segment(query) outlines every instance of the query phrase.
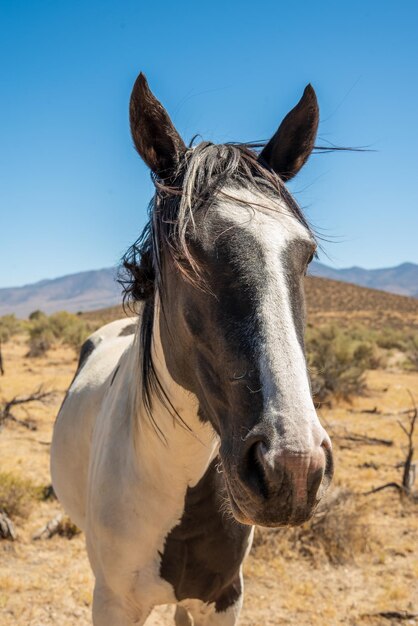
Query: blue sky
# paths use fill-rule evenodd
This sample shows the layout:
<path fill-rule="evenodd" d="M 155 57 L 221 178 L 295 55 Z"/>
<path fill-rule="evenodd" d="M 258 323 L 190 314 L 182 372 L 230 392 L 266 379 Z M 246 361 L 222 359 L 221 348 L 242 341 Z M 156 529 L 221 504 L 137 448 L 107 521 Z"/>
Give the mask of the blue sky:
<path fill-rule="evenodd" d="M 0 286 L 18 285 L 49 277 L 114 265 L 142 229 L 152 188 L 147 170 L 134 151 L 129 133 L 127 112 L 131 87 L 139 70 L 144 71 L 155 94 L 163 102 L 186 142 L 196 133 L 215 142 L 268 139 L 286 113 L 297 102 L 307 82 L 313 83 L 321 109 L 318 145 L 327 141 L 344 146 L 369 146 L 377 152 L 314 155 L 290 187 L 311 221 L 328 239 L 324 261 L 336 267 L 359 265 L 370 268 L 395 265 L 407 260 L 418 263 L 417 118 L 418 4 L 411 0 L 400 3 L 371 0 L 296 2 L 267 1 L 153 2 L 117 0 L 31 0 L 0 0 L 0 53 L 2 61 L 0 88 L 0 220 L 2 235 L 0 250 Z"/>

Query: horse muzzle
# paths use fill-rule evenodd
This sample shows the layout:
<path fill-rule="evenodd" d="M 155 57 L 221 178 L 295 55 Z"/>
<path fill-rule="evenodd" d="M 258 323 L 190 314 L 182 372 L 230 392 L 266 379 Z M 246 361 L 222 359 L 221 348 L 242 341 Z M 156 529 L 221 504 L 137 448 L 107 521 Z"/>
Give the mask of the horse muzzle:
<path fill-rule="evenodd" d="M 263 437 L 257 436 L 247 438 L 240 461 L 236 466 L 237 471 L 234 476 L 225 466 L 225 477 L 232 511 L 237 520 L 242 523 L 273 527 L 287 525 L 299 525 L 308 520 L 330 484 L 333 472 L 333 461 L 331 443 L 324 430 L 324 436 L 321 444 L 309 450 L 296 451 L 287 449 L 283 446 L 275 447 L 269 444 Z"/>

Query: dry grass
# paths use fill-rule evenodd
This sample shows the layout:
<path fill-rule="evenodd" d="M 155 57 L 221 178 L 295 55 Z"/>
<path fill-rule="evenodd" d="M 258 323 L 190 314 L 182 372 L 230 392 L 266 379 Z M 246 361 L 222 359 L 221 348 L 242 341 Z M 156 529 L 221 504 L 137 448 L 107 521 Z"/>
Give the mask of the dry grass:
<path fill-rule="evenodd" d="M 364 492 L 387 481 L 398 480 L 402 470 L 396 466 L 403 457 L 403 437 L 393 413 L 409 407 L 408 388 L 418 395 L 418 373 L 394 369 L 390 371 L 374 370 L 367 373 L 367 394 L 354 398 L 351 405 L 340 404 L 331 410 L 323 408 L 321 415 L 331 433 L 355 432 L 394 440 L 392 447 L 364 445 L 335 438 L 336 498 L 325 514 L 300 529 L 279 531 L 261 531 L 257 536 L 256 546 L 246 564 L 246 598 L 240 626 L 276 626 L 294 624 L 300 626 L 336 626 L 390 625 L 390 621 L 375 615 L 380 612 L 398 611 L 418 612 L 418 561 L 416 555 L 418 540 L 418 504 L 400 500 L 397 494 L 388 491 L 365 497 Z M 58 535 L 47 541 L 32 541 L 33 535 L 61 511 L 59 503 L 52 499 L 43 500 L 35 497 L 30 500 L 27 517 L 15 517 L 18 537 L 16 542 L 0 541 L 0 623 L 4 626 L 90 626 L 93 582 L 86 555 L 83 534 L 75 535 L 71 542 Z M 10 422 L 0 433 L 0 472 L 13 475 L 32 485 L 49 485 L 49 446 L 54 418 L 76 367 L 76 358 L 72 349 L 60 346 L 52 348 L 48 355 L 34 360 L 26 359 L 26 337 L 16 336 L 3 346 L 7 376 L 0 378 L 0 394 L 8 397 L 24 393 L 42 384 L 59 392 L 51 405 L 30 407 L 30 416 L 39 428 L 34 433 Z M 150 625 L 161 626 L 172 625 L 169 610 L 162 610 L 150 621 Z M 368 414 L 361 412 L 376 406 L 382 413 Z"/>
<path fill-rule="evenodd" d="M 311 558 L 316 558 L 315 549 L 326 556 L 330 563 L 338 565 L 354 562 L 368 551 L 371 551 L 375 542 L 372 531 L 370 509 L 366 502 L 347 489 L 335 489 L 320 508 L 307 528 L 303 528 L 298 534 L 302 554 L 306 554 Z"/>
<path fill-rule="evenodd" d="M 370 508 L 363 498 L 346 489 L 334 488 L 318 508 L 312 520 L 300 527 L 279 529 L 256 529 L 253 552 L 255 558 L 266 559 L 280 555 L 289 559 L 307 558 L 311 563 L 317 564 L 325 560 L 334 565 L 343 565 L 349 563 L 355 563 L 358 557 L 371 550 L 376 541 L 373 535 L 372 527 L 370 523 Z"/>

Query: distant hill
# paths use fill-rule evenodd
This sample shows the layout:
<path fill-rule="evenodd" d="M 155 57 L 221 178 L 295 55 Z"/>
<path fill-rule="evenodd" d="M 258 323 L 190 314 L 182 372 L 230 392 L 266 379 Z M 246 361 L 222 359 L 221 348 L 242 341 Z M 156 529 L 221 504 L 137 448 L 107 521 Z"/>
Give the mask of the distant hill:
<path fill-rule="evenodd" d="M 366 326 L 372 329 L 408 330 L 418 332 L 418 299 L 354 285 L 318 277 L 307 276 L 305 280 L 305 287 L 307 307 L 307 319 L 308 325 L 324 324 L 334 324 L 340 327 L 354 327 L 358 325 Z M 128 311 L 124 311 L 120 305 L 83 313 L 82 317 L 99 325 L 134 313 Z"/>
<path fill-rule="evenodd" d="M 316 284 L 317 297 L 323 303 L 322 310 L 327 309 L 331 295 L 334 303 L 338 302 L 341 311 L 354 310 L 359 307 L 359 301 L 368 303 L 366 308 L 375 306 L 413 310 L 418 304 L 418 265 L 406 263 L 394 268 L 367 270 L 356 267 L 344 269 L 333 269 L 321 263 L 313 262 L 310 267 L 310 275 L 319 279 L 311 285 Z M 66 310 L 71 312 L 90 311 L 120 305 L 122 301 L 121 288 L 116 280 L 116 271 L 112 268 L 82 272 L 15 288 L 0 288 L 0 315 L 14 313 L 19 317 L 27 317 L 33 310 L 40 309 L 48 314 L 61 310 Z M 351 285 L 340 285 L 338 289 L 329 282 L 321 283 L 321 278 L 373 288 L 374 292 L 366 297 L 365 292 L 351 291 Z M 416 302 L 409 299 L 401 300 L 390 298 L 390 294 L 398 294 L 417 298 Z M 390 293 L 377 296 L 379 289 Z"/>
<path fill-rule="evenodd" d="M 402 331 L 406 330 L 418 333 L 418 298 L 404 296 L 324 278 L 307 276 L 305 280 L 305 289 L 307 305 L 307 322 L 314 326 L 319 323 L 334 324 L 341 328 L 346 327 L 365 326 L 371 329 L 385 329 L 390 333 L 395 330 Z"/>
<path fill-rule="evenodd" d="M 311 262 L 309 275 L 322 277 L 340 281 L 347 282 L 362 286 L 408 296 L 418 298 L 418 265 L 411 263 L 404 263 L 396 267 L 367 270 L 360 267 L 354 267 L 342 269 L 335 269 L 318 262 Z"/>
<path fill-rule="evenodd" d="M 39 309 L 48 314 L 61 310 L 72 312 L 84 311 L 116 305 L 122 302 L 120 285 L 116 281 L 116 271 L 113 267 L 104 269 L 77 273 L 20 287 L 0 289 L 0 315 L 13 313 L 22 318 L 26 317 L 33 311 Z"/>
<path fill-rule="evenodd" d="M 391 293 L 380 290 L 368 288 L 320 277 L 307 276 L 305 280 L 305 290 L 307 302 L 308 316 L 326 315 L 331 318 L 358 317 L 373 318 L 375 322 L 383 323 L 394 316 L 402 321 L 402 317 L 416 319 L 418 324 L 418 299 Z"/>

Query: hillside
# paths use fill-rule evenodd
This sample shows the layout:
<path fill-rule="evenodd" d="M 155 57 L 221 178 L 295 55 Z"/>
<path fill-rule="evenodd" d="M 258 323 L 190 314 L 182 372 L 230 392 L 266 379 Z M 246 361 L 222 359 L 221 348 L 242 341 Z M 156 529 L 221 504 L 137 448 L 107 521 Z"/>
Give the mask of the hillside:
<path fill-rule="evenodd" d="M 410 296 L 418 298 L 418 265 L 413 263 L 403 263 L 396 267 L 373 269 L 370 270 L 359 267 L 353 267 L 341 269 L 335 269 L 321 263 L 313 261 L 310 267 L 310 274 L 314 276 L 322 277 L 355 284 L 402 295 Z"/>
<path fill-rule="evenodd" d="M 82 272 L 19 287 L 5 288 L 0 289 L 0 316 L 6 314 L 13 313 L 18 317 L 26 317 L 33 311 L 39 309 L 48 314 L 61 310 L 72 312 L 85 311 L 110 306 L 121 302 L 121 288 L 115 279 L 116 271 L 113 267 L 104 269 Z"/>
<path fill-rule="evenodd" d="M 375 328 L 388 325 L 399 328 L 410 327 L 418 329 L 418 299 L 393 294 L 378 290 L 361 287 L 347 283 L 318 277 L 307 276 L 305 280 L 305 288 L 308 316 L 308 322 L 321 321 L 336 322 L 345 326 L 355 321 L 367 324 L 372 324 Z M 88 311 L 81 315 L 88 320 L 104 324 L 125 315 L 121 305 Z"/>
<path fill-rule="evenodd" d="M 308 276 L 305 282 L 305 288 L 307 301 L 308 319 L 331 320 L 338 321 L 346 325 L 355 320 L 368 323 L 372 322 L 374 326 L 390 325 L 398 327 L 412 326 L 418 328 L 418 299 L 399 295 L 324 278 Z"/>

